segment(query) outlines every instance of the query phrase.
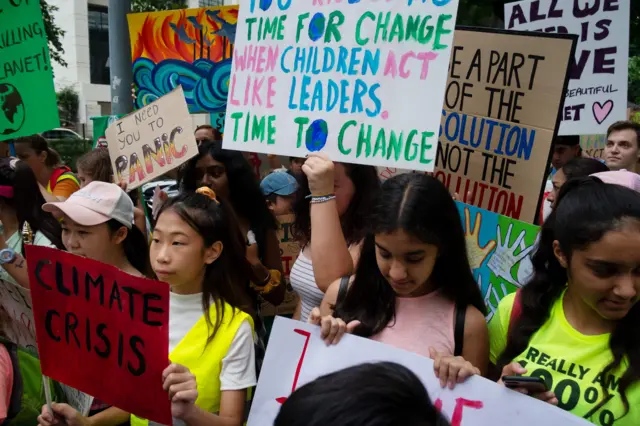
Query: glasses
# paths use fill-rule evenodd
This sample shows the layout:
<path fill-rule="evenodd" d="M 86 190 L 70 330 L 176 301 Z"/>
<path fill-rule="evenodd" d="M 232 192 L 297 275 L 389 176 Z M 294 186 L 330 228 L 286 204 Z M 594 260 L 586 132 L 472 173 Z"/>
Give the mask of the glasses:
<path fill-rule="evenodd" d="M 196 169 L 196 180 L 200 181 L 204 179 L 206 175 L 207 175 L 215 179 L 222 177 L 226 172 L 225 167 L 220 165 L 211 166 L 199 168 Z"/>

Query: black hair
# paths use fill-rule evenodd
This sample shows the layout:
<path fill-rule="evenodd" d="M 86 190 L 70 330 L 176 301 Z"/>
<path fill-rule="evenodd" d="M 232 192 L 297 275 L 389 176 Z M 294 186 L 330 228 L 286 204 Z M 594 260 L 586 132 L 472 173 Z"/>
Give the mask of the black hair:
<path fill-rule="evenodd" d="M 554 147 L 559 146 L 579 146 L 580 144 L 580 136 L 578 135 L 564 135 L 562 136 L 558 135 L 553 141 L 553 145 Z"/>
<path fill-rule="evenodd" d="M 561 250 L 570 263 L 573 253 L 577 250 L 585 250 L 592 244 L 601 240 L 606 233 L 619 229 L 630 219 L 640 222 L 640 194 L 630 189 L 619 185 L 605 184 L 594 176 L 569 181 L 561 188 L 555 209 L 542 226 L 539 243 L 532 260 L 534 272 L 530 280 L 521 290 L 521 312 L 511 325 L 506 348 L 500 356 L 497 365 L 499 371 L 526 350 L 533 335 L 549 320 L 552 307 L 564 292 L 569 275 L 556 258 L 553 247 L 554 241 L 558 241 Z M 627 412 L 629 407 L 626 390 L 640 379 L 640 339 L 637 333 L 637 327 L 640 322 L 640 304 L 636 303 L 625 317 L 617 322 L 608 343 L 615 359 L 603 370 L 603 376 L 619 368 L 627 358 L 629 365 L 620 380 L 620 393 Z"/>
<path fill-rule="evenodd" d="M 396 294 L 380 271 L 376 258 L 375 235 L 391 233 L 400 229 L 424 242 L 438 246 L 438 256 L 430 278 L 434 287 L 440 290 L 442 295 L 462 308 L 471 305 L 486 314 L 486 308 L 478 285 L 474 279 L 468 259 L 464 232 L 459 213 L 455 203 L 445 186 L 436 178 L 420 174 L 409 173 L 396 176 L 384 182 L 367 218 L 370 228 L 363 245 L 354 280 L 343 300 L 336 306 L 334 315 L 348 322 L 358 319 L 361 323 L 355 330 L 355 334 L 365 337 L 375 335 L 384 329 L 395 317 Z"/>
<path fill-rule="evenodd" d="M 609 168 L 602 162 L 596 159 L 584 157 L 576 157 L 567 162 L 561 169 L 567 181 L 575 178 L 586 177 L 592 174 L 609 171 Z"/>
<path fill-rule="evenodd" d="M 182 170 L 179 178 L 181 191 L 194 192 L 198 186 L 196 175 L 196 165 L 199 160 L 208 155 L 224 165 L 229 187 L 229 201 L 236 215 L 249 223 L 250 228 L 256 236 L 260 258 L 263 259 L 266 242 L 266 235 L 268 231 L 277 229 L 277 222 L 269 210 L 257 179 L 250 165 L 241 152 L 222 149 L 222 142 L 212 141 L 204 141 L 199 147 L 199 154 L 190 160 Z"/>
<path fill-rule="evenodd" d="M 295 390 L 283 404 L 274 422 L 274 426 L 397 426 L 448 426 L 449 422 L 440 414 L 430 399 L 424 385 L 414 373 L 402 365 L 390 362 L 363 364 L 347 368 L 321 377 Z"/>
<path fill-rule="evenodd" d="M 147 277 L 152 277 L 153 275 L 150 264 L 149 257 L 149 249 L 147 240 L 145 236 L 139 228 L 134 225 L 130 228 L 127 228 L 127 235 L 122 243 L 125 255 L 130 264 L 137 270 Z M 114 219 L 110 219 L 107 223 L 109 229 L 112 234 L 119 230 L 121 228 L 126 226 Z"/>
<path fill-rule="evenodd" d="M 35 135 L 21 137 L 14 140 L 15 145 L 23 143 L 28 144 L 30 148 L 34 150 L 37 156 L 38 155 L 43 152 L 47 152 L 47 156 L 45 160 L 45 165 L 50 168 L 55 168 L 63 165 L 60 155 L 53 149 L 49 146 L 47 140 L 42 136 L 38 134 L 33 134 Z"/>
<path fill-rule="evenodd" d="M 224 302 L 251 315 L 255 321 L 254 304 L 248 293 L 247 285 L 251 277 L 251 268 L 245 256 L 246 245 L 233 211 L 224 201 L 217 202 L 200 193 L 182 193 L 164 203 L 159 214 L 158 219 L 165 211 L 171 211 L 176 214 L 202 237 L 205 247 L 209 247 L 218 241 L 222 242 L 223 250 L 219 257 L 212 263 L 206 266 L 205 276 L 202 285 L 202 303 L 204 312 L 209 312 L 212 299 L 216 307 L 216 321 L 213 325 L 208 314 L 204 316 L 211 331 L 208 342 L 212 340 L 223 320 L 224 311 L 222 307 Z"/>
<path fill-rule="evenodd" d="M 25 163 L 15 159 L 5 158 L 0 161 L 0 185 L 11 186 L 14 194 L 12 198 L 0 197 L 1 200 L 15 210 L 20 232 L 25 222 L 29 224 L 34 234 L 39 231 L 59 249 L 65 250 L 61 236 L 62 232 L 60 224 L 51 214 L 43 211 L 42 207 L 46 201 L 40 190 L 36 177 L 30 167 Z"/>
<path fill-rule="evenodd" d="M 365 216 L 380 188 L 380 182 L 376 168 L 372 166 L 354 164 L 340 163 L 345 169 L 346 174 L 353 183 L 355 189 L 353 197 L 346 212 L 341 217 L 342 232 L 348 245 L 360 243 L 366 234 L 366 223 Z M 296 216 L 292 229 L 293 237 L 303 246 L 307 245 L 311 239 L 310 203 L 308 197 L 310 193 L 307 176 L 303 173 L 297 177 L 299 186 L 293 209 Z"/>

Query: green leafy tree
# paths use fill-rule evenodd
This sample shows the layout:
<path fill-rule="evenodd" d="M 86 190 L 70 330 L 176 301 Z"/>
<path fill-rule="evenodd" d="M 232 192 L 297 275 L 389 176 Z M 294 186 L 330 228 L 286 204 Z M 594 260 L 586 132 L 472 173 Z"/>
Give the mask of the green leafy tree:
<path fill-rule="evenodd" d="M 48 40 L 51 59 L 60 65 L 66 67 L 67 63 L 63 58 L 64 50 L 62 46 L 61 39 L 65 33 L 55 22 L 53 16 L 53 12 L 57 11 L 58 7 L 49 4 L 44 0 L 40 0 L 40 4 L 42 13 L 45 31 Z"/>
<path fill-rule="evenodd" d="M 187 3 L 186 0 L 132 0 L 132 12 L 149 12 L 167 10 L 182 9 L 187 7 Z"/>

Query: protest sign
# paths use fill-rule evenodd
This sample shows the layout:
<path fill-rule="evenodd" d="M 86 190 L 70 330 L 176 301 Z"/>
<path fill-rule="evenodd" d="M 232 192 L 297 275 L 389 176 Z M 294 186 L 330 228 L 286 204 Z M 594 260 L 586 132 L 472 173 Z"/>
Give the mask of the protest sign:
<path fill-rule="evenodd" d="M 114 267 L 54 249 L 30 245 L 26 249 L 35 323 L 42 373 L 53 379 L 94 396 L 107 403 L 142 417 L 164 424 L 170 424 L 170 405 L 166 393 L 162 388 L 162 372 L 168 365 L 169 289 L 166 284 L 127 274 Z"/>
<path fill-rule="evenodd" d="M 506 296 L 524 285 L 530 277 L 533 271 L 531 257 L 538 241 L 539 227 L 456 201 L 465 233 L 467 251 L 472 271 L 483 295 L 488 312 L 487 321 L 492 318 L 500 301 Z"/>
<path fill-rule="evenodd" d="M 452 426 L 493 426 L 497 424 L 525 426 L 556 425 L 571 426 L 590 426 L 588 422 L 554 406 L 496 384 L 478 376 L 472 377 L 452 390 L 441 387 L 433 371 L 433 360 L 371 340 L 347 334 L 336 346 L 327 346 L 320 337 L 319 327 L 279 317 L 275 320 L 247 426 L 271 426 L 282 404 L 293 390 L 321 376 L 352 366 L 368 362 L 391 361 L 403 365 L 411 370 L 421 379 L 434 403 L 451 421 Z"/>
<path fill-rule="evenodd" d="M 128 182 L 128 190 L 134 189 L 180 166 L 198 153 L 193 127 L 181 86 L 167 95 L 113 123 L 106 130 L 109 152 L 117 181 L 124 179 Z"/>
<path fill-rule="evenodd" d="M 558 112 L 567 80 L 567 70 L 575 43 L 575 36 L 508 32 L 497 30 L 457 29 L 455 35 L 441 124 L 435 175 L 453 193 L 458 193 L 464 202 L 511 217 L 533 223 L 538 209 L 553 137 L 557 128 Z"/>
<path fill-rule="evenodd" d="M 280 314 L 293 314 L 295 310 L 298 300 L 297 295 L 290 284 L 290 272 L 292 267 L 295 262 L 300 251 L 300 246 L 293 238 L 291 231 L 291 227 L 295 220 L 295 215 L 283 215 L 277 217 L 278 225 L 278 229 L 277 236 L 280 243 L 280 253 L 282 262 L 283 274 L 287 288 L 284 301 L 277 307 L 264 300 L 261 309 L 261 313 L 266 316 L 270 316 Z"/>
<path fill-rule="evenodd" d="M 142 108 L 169 93 L 182 84 L 190 113 L 213 113 L 224 112 L 226 107 L 231 69 L 231 59 L 234 49 L 238 6 L 226 6 L 137 13 L 127 15 L 133 63 L 133 81 L 136 92 L 134 101 L 136 109 Z"/>
<path fill-rule="evenodd" d="M 226 115 L 225 111 L 220 113 L 214 113 L 210 114 L 210 118 L 211 126 L 222 134 L 224 131 L 224 127 Z"/>
<path fill-rule="evenodd" d="M 606 145 L 607 141 L 606 135 L 582 135 L 580 138 L 580 146 L 582 150 L 582 156 L 591 158 L 600 159 L 604 159 L 604 149 Z"/>
<path fill-rule="evenodd" d="M 458 4 L 457 0 L 433 1 L 322 2 L 298 1 L 258 2 L 251 0 L 240 11 L 230 85 L 224 136 L 224 148 L 301 157 L 310 152 L 322 151 L 335 161 L 432 171 L 437 147 L 437 136 Z"/>
<path fill-rule="evenodd" d="M 570 80 L 561 114 L 560 135 L 604 134 L 611 123 L 625 118 L 627 105 L 627 85 L 629 50 L 629 28 L 630 0 L 563 1 L 553 0 L 527 0 L 505 4 L 505 28 L 512 30 L 525 30 L 579 35 L 575 56 L 571 59 Z"/>
<path fill-rule="evenodd" d="M 0 118 L 0 141 L 40 133 L 60 126 L 57 102 L 50 60 L 47 35 L 45 31 L 40 3 L 36 1 L 7 1 L 0 9 L 0 28 L 2 32 L 0 39 Z"/>
<path fill-rule="evenodd" d="M 37 350 L 36 333 L 31 302 L 31 298 L 30 291 L 16 284 L 6 280 L 0 280 L 0 308 L 3 312 L 3 318 L 0 322 L 1 327 L 0 334 L 9 340 L 25 349 L 35 356 L 37 356 Z"/>
<path fill-rule="evenodd" d="M 125 115 L 119 114 L 121 115 L 117 115 L 101 116 L 91 117 L 92 122 L 93 126 L 93 142 L 92 149 L 100 148 L 104 148 L 108 146 L 106 136 L 106 129 L 112 124 L 116 121 Z"/>

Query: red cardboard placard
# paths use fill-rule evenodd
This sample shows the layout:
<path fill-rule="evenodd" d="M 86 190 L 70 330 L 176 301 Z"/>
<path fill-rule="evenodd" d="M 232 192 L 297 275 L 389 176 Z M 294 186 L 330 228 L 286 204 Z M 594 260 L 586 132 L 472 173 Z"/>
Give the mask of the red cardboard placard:
<path fill-rule="evenodd" d="M 162 371 L 168 366 L 169 288 L 167 284 L 129 275 L 111 266 L 54 249 L 30 245 L 26 247 L 33 309 L 42 373 L 55 380 L 75 388 L 109 404 L 147 419 L 164 424 L 171 424 L 170 404 L 167 393 L 162 389 Z"/>

